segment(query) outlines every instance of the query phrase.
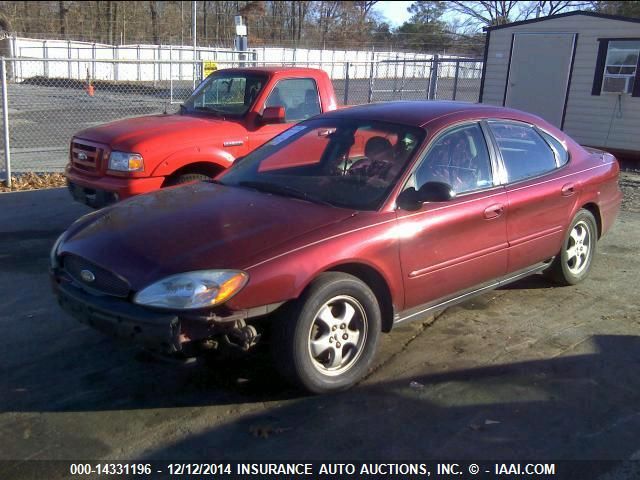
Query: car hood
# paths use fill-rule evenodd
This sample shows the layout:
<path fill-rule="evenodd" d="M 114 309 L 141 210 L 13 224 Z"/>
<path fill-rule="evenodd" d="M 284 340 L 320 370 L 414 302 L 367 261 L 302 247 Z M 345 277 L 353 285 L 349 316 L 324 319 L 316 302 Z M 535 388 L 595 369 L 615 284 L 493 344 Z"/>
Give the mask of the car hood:
<path fill-rule="evenodd" d="M 209 144 L 213 138 L 219 136 L 222 144 L 222 137 L 241 140 L 247 134 L 244 128 L 239 122 L 204 116 L 175 114 L 171 115 L 153 115 L 120 120 L 83 130 L 77 133 L 74 137 L 111 146 L 111 150 L 132 151 L 144 155 L 155 149 L 174 144 L 188 146 L 192 144 L 200 144 L 205 139 Z"/>
<path fill-rule="evenodd" d="M 168 275 L 194 270 L 222 268 L 244 269 L 268 257 L 270 252 L 281 249 L 287 241 L 295 248 L 297 238 L 328 225 L 339 222 L 354 215 L 354 211 L 268 194 L 247 189 L 205 182 L 166 189 L 133 198 L 79 219 L 68 231 L 58 253 L 78 255 L 127 279 L 134 290 L 138 290 Z"/>

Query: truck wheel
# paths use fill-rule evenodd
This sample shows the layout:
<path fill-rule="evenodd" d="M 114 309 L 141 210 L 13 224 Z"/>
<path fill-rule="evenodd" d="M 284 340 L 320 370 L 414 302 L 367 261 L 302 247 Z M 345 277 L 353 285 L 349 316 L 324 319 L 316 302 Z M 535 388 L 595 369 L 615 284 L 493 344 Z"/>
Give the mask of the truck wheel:
<path fill-rule="evenodd" d="M 167 186 L 173 186 L 193 182 L 206 180 L 210 178 L 210 177 L 204 174 L 196 173 L 188 173 L 182 174 L 170 178 L 167 182 Z"/>
<path fill-rule="evenodd" d="M 366 373 L 374 357 L 381 326 L 381 315 L 378 301 L 369 287 L 354 276 L 338 272 L 327 272 L 318 277 L 298 300 L 289 305 L 275 322 L 271 345 L 276 367 L 284 378 L 312 393 L 327 393 L 347 389 L 361 379 Z"/>
<path fill-rule="evenodd" d="M 566 234 L 561 251 L 556 257 L 547 272 L 550 278 L 561 285 L 574 285 L 585 279 L 589 273 L 596 250 L 597 240 L 597 223 L 592 213 L 582 208 L 574 218 Z"/>

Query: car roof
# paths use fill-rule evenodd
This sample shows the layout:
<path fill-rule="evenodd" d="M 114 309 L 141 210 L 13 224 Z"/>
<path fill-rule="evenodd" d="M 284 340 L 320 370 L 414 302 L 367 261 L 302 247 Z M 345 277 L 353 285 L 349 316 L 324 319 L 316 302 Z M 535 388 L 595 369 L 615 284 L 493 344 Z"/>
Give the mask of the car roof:
<path fill-rule="evenodd" d="M 452 121 L 461 121 L 469 119 L 493 117 L 500 118 L 510 118 L 538 123 L 542 120 L 533 115 L 513 109 L 482 104 L 456 101 L 392 101 L 348 107 L 324 114 L 325 117 L 333 117 L 349 119 L 370 120 L 377 120 L 400 124 L 423 127 L 435 120 L 450 117 Z"/>

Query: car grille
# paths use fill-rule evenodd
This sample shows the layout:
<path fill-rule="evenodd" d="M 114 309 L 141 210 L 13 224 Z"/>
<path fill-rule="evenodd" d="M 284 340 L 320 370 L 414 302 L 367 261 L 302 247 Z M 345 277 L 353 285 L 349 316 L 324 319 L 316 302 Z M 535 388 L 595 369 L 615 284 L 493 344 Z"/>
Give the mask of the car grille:
<path fill-rule="evenodd" d="M 130 286 L 127 281 L 113 273 L 86 260 L 77 256 L 68 254 L 63 256 L 62 261 L 64 270 L 70 276 L 80 285 L 84 288 L 111 296 L 122 297 L 128 297 L 130 290 Z M 90 282 L 83 280 L 81 272 L 84 270 L 91 272 L 96 279 Z"/>
<path fill-rule="evenodd" d="M 73 167 L 84 172 L 97 174 L 100 169 L 100 163 L 104 157 L 105 149 L 96 145 L 92 145 L 80 141 L 74 140 L 71 145 L 71 162 Z"/>

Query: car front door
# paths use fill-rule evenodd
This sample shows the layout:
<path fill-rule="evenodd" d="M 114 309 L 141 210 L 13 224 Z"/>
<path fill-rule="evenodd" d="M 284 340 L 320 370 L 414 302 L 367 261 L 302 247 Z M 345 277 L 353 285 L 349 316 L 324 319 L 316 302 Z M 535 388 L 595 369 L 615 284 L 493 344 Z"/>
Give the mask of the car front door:
<path fill-rule="evenodd" d="M 285 122 L 276 124 L 260 124 L 257 129 L 250 137 L 250 148 L 255 149 L 294 124 L 311 116 L 321 113 L 321 110 L 316 82 L 310 78 L 280 79 L 274 86 L 267 98 L 261 111 L 268 107 L 282 106 L 285 110 Z"/>
<path fill-rule="evenodd" d="M 404 279 L 406 309 L 429 303 L 436 303 L 500 277 L 506 273 L 507 257 L 506 213 L 507 201 L 505 190 L 493 176 L 497 165 L 490 155 L 480 123 L 474 122 L 455 127 L 443 133 L 433 141 L 425 156 L 418 165 L 407 185 L 417 189 L 428 181 L 439 181 L 451 184 L 457 196 L 448 202 L 424 203 L 418 211 L 398 210 L 398 232 L 403 232 L 400 236 L 400 256 Z"/>
<path fill-rule="evenodd" d="M 559 252 L 570 220 L 569 216 L 575 205 L 579 186 L 569 176 L 563 175 L 559 169 L 563 155 L 559 155 L 564 147 L 550 136 L 528 124 L 509 121 L 489 121 L 489 125 L 501 156 L 506 176 L 508 205 L 507 236 L 509 244 L 508 265 L 508 272 L 516 272 L 548 259 Z"/>

